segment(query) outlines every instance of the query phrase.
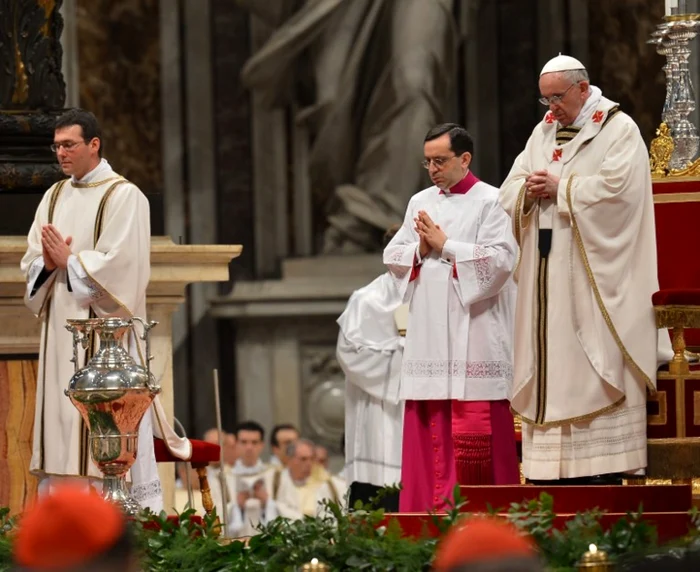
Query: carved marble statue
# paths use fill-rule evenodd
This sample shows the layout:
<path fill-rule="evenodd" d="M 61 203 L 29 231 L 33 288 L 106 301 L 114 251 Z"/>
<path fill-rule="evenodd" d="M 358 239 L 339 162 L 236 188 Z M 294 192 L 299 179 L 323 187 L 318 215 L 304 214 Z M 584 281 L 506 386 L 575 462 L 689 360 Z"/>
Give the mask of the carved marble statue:
<path fill-rule="evenodd" d="M 60 42 L 63 20 L 59 12 L 63 0 L 0 0 L 0 150 L 0 190 L 43 192 L 61 177 L 55 157 L 49 148 L 53 140 L 55 117 L 65 105 L 65 83 L 61 72 L 62 50 Z"/>
<path fill-rule="evenodd" d="M 301 3 L 290 0 L 236 0 L 239 4 L 254 13 L 275 30 L 268 40 L 248 61 L 243 71 L 243 80 L 246 86 L 260 93 L 266 104 L 276 107 L 292 106 L 299 110 L 294 119 L 307 125 L 311 136 L 310 177 L 313 194 L 322 203 L 328 215 L 323 246 L 324 253 L 351 253 L 374 250 L 380 242 L 377 236 L 393 223 L 400 222 L 409 198 L 426 183 L 422 167 L 422 138 L 431 126 L 442 121 L 452 85 L 459 35 L 453 13 L 454 0 L 309 0 Z"/>

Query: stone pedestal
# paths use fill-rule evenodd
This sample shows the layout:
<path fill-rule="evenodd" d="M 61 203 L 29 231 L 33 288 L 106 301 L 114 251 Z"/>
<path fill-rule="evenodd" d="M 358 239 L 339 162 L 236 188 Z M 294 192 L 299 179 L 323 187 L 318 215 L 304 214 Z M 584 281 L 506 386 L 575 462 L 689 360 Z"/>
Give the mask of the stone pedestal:
<path fill-rule="evenodd" d="M 24 505 L 36 493 L 36 479 L 29 474 L 36 384 L 36 362 L 39 353 L 40 321 L 34 318 L 23 304 L 25 282 L 18 266 L 26 248 L 26 240 L 21 237 L 0 237 L 0 358 L 0 445 L 5 441 L 7 455 L 0 454 L 0 506 L 10 506 L 13 513 L 20 511 Z M 147 317 L 160 323 L 153 331 L 153 372 L 162 388 L 160 398 L 171 422 L 173 415 L 172 343 L 171 336 L 172 314 L 185 299 L 185 287 L 191 283 L 227 281 L 229 262 L 240 254 L 242 247 L 237 245 L 176 245 L 166 237 L 153 237 L 151 253 L 151 279 L 147 293 Z M 168 464 L 160 468 L 166 509 L 174 504 L 174 468 Z"/>
<path fill-rule="evenodd" d="M 210 312 L 217 318 L 234 320 L 236 324 L 235 347 L 238 395 L 238 420 L 253 419 L 269 429 L 275 424 L 287 422 L 298 426 L 304 436 L 329 448 L 333 470 L 341 468 L 340 442 L 344 425 L 344 378 L 335 357 L 338 328 L 336 322 L 353 291 L 367 284 L 386 270 L 379 254 L 291 259 L 283 262 L 281 280 L 238 282 L 230 294 L 212 301 Z"/>

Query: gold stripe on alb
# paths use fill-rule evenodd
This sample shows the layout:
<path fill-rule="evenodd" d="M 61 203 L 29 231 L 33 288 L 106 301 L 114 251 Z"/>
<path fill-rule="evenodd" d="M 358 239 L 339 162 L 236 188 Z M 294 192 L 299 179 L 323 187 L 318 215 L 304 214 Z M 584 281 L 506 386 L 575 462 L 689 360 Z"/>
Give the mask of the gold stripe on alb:
<path fill-rule="evenodd" d="M 125 179 L 121 179 L 109 187 L 105 192 L 99 204 L 94 226 L 93 247 L 96 247 L 97 243 L 102 232 L 104 217 L 106 206 L 116 187 L 123 182 L 127 182 Z"/>
<path fill-rule="evenodd" d="M 522 253 L 522 244 L 521 239 L 522 223 L 521 218 L 524 216 L 522 210 L 524 207 L 524 200 L 526 189 L 526 184 L 523 183 L 518 195 L 516 202 L 514 216 L 512 217 L 513 221 L 513 229 L 514 237 L 518 246 L 518 254 L 512 275 L 514 280 L 517 284 L 517 274 L 520 266 Z"/>
<path fill-rule="evenodd" d="M 522 224 L 521 219 L 523 215 L 524 200 L 526 191 L 526 184 L 523 183 L 517 197 L 513 219 L 514 233 L 514 237 L 518 245 L 521 246 L 521 234 Z"/>
<path fill-rule="evenodd" d="M 63 180 L 58 182 L 55 187 L 52 193 L 49 201 L 48 218 L 48 223 L 53 225 L 53 219 L 56 205 L 63 189 L 68 179 Z"/>
<path fill-rule="evenodd" d="M 566 198 L 570 216 L 571 225 L 573 236 L 578 248 L 588 279 L 590 285 L 599 308 L 606 324 L 616 344 L 620 350 L 625 361 L 644 381 L 647 387 L 652 395 L 656 394 L 656 388 L 648 376 L 635 361 L 629 353 L 621 339 L 606 307 L 596 281 L 589 262 L 585 247 L 583 243 L 574 212 L 571 195 L 571 189 L 573 181 L 577 175 L 573 173 L 569 179 L 566 190 Z"/>
<path fill-rule="evenodd" d="M 72 182 L 71 185 L 75 188 L 95 188 L 103 185 L 109 182 L 114 181 L 126 181 L 125 177 L 119 176 L 114 176 L 101 181 L 89 183 Z"/>
<path fill-rule="evenodd" d="M 540 427 L 554 427 L 588 421 L 613 410 L 622 405 L 625 401 L 627 397 L 623 396 L 615 402 L 609 405 L 591 413 L 571 418 L 548 422 L 538 423 L 536 421 L 523 416 L 522 414 L 511 407 L 511 412 L 520 416 L 523 422 Z"/>
<path fill-rule="evenodd" d="M 675 203 L 700 202 L 700 193 L 669 193 L 665 194 L 658 194 L 653 196 L 654 204 Z"/>

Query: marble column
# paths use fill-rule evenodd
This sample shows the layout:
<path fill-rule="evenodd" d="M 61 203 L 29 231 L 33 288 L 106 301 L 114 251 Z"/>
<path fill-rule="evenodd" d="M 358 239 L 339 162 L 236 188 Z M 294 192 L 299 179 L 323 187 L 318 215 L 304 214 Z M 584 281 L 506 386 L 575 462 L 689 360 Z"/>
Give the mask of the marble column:
<path fill-rule="evenodd" d="M 149 320 L 158 321 L 158 326 L 151 331 L 151 350 L 154 357 L 152 368 L 153 373 L 158 383 L 162 388 L 159 398 L 166 413 L 167 418 L 172 424 L 174 417 L 174 407 L 172 343 L 172 329 L 173 315 L 185 300 L 184 296 L 169 299 L 164 297 L 151 298 L 147 306 L 147 313 Z M 163 494 L 165 510 L 170 512 L 170 508 L 174 506 L 175 485 L 172 465 L 167 463 L 158 466 Z"/>
<path fill-rule="evenodd" d="M 63 48 L 62 71 L 66 85 L 66 98 L 65 105 L 67 108 L 79 106 L 79 69 L 77 35 L 77 0 L 64 0 L 60 10 L 64 20 L 64 29 L 61 43 Z"/>

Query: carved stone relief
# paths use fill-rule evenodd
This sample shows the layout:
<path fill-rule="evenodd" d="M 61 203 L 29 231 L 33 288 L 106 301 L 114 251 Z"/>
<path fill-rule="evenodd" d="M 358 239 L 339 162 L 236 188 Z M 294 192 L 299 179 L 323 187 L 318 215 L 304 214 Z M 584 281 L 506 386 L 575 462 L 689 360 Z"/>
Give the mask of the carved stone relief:
<path fill-rule="evenodd" d="M 313 441 L 326 446 L 334 452 L 338 452 L 344 429 L 344 407 L 345 397 L 344 376 L 335 356 L 335 345 L 309 345 L 301 347 L 302 364 L 302 433 Z"/>

